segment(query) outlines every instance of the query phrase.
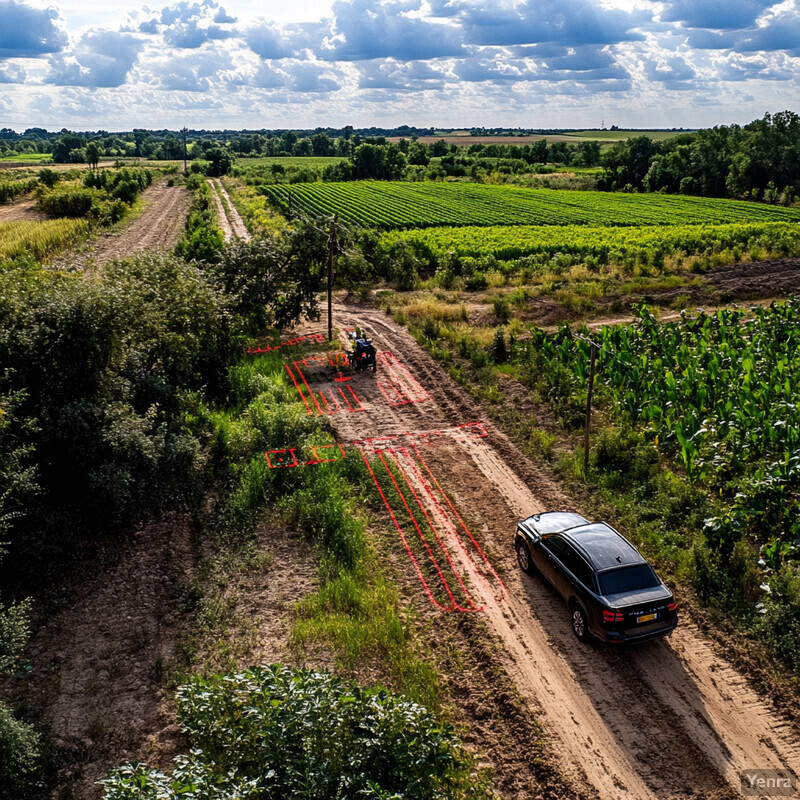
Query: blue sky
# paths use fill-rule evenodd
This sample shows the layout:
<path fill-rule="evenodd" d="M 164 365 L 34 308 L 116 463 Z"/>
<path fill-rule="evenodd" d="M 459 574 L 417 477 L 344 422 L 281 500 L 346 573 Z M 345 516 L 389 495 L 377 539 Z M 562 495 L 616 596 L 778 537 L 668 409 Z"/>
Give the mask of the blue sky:
<path fill-rule="evenodd" d="M 367 125 L 570 127 L 690 127 L 747 122 L 769 111 L 800 110 L 800 0 L 774 3 L 769 0 L 605 0 L 522 0 L 518 2 L 477 2 L 473 0 L 275 0 L 185 0 L 167 5 L 148 5 L 128 0 L 62 0 L 52 3 L 29 0 L 0 0 L 0 126 L 120 130 L 134 127 L 261 128 Z"/>

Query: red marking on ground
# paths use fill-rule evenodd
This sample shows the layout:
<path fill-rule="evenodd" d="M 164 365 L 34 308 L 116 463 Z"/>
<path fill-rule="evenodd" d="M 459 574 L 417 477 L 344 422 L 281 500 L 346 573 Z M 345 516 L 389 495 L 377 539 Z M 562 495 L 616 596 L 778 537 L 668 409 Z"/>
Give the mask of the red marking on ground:
<path fill-rule="evenodd" d="M 315 445 L 311 447 L 313 458 L 305 462 L 307 466 L 324 463 L 328 463 L 341 460 L 345 458 L 345 452 L 343 447 L 337 443 L 332 444 L 320 445 Z M 320 455 L 320 451 L 324 451 L 331 450 L 334 456 L 330 458 L 324 458 Z"/>
<path fill-rule="evenodd" d="M 442 605 L 437 601 L 423 575 L 418 562 L 408 543 L 407 539 L 403 530 L 399 524 L 392 508 L 388 502 L 369 462 L 364 454 L 362 453 L 363 460 L 373 479 L 375 485 L 399 534 L 403 544 L 427 596 L 431 603 L 438 608 L 445 611 L 450 611 L 454 609 Z"/>
<path fill-rule="evenodd" d="M 280 344 L 274 346 L 270 345 L 266 345 L 263 347 L 250 347 L 246 348 L 246 352 L 250 354 L 255 354 L 271 352 L 289 346 L 293 346 L 308 341 L 312 341 L 318 343 L 325 343 L 325 338 L 323 333 L 313 333 L 298 337 L 294 339 L 286 341 L 281 340 Z"/>
<path fill-rule="evenodd" d="M 287 468 L 299 466 L 296 455 L 296 447 L 290 449 L 266 451 L 265 456 L 269 467 L 273 469 L 278 468 Z"/>
<path fill-rule="evenodd" d="M 468 528 L 447 494 L 444 491 L 416 446 L 413 449 L 416 457 L 424 468 L 430 479 L 448 506 L 453 516 L 458 522 L 461 527 L 480 556 L 481 559 L 488 568 L 492 575 L 503 589 L 503 596 L 508 591 L 502 579 L 496 571 L 485 553 Z M 463 544 L 459 540 L 459 543 L 469 559 L 474 562 Z M 438 503 L 434 497 L 434 501 L 438 508 Z"/>
<path fill-rule="evenodd" d="M 432 446 L 442 440 L 461 441 L 488 436 L 484 423 L 473 422 L 446 429 L 415 432 L 360 440 L 352 443 L 359 450 L 423 588 L 431 603 L 443 611 L 478 611 L 485 608 L 485 599 L 493 594 L 500 602 L 508 592 L 502 580 L 420 452 L 420 447 Z M 311 446 L 308 459 L 302 463 L 298 461 L 297 448 L 268 451 L 265 455 L 270 468 L 287 468 L 323 464 L 345 459 L 345 448 L 340 443 Z M 398 514 L 381 486 L 378 477 L 369 462 L 368 453 L 380 460 L 408 521 L 401 524 Z M 419 543 L 416 547 L 435 574 L 435 591 L 426 579 L 418 557 L 410 541 L 417 539 Z M 442 592 L 447 598 L 447 603 L 437 599 L 434 592 Z M 405 528 L 410 524 L 418 536 L 409 536 Z M 471 585 L 466 584 L 461 568 L 471 579 Z M 348 402 L 345 393 L 339 388 L 343 401 Z M 403 477 L 399 482 L 392 468 Z M 332 400 L 336 403 L 333 390 L 329 389 Z"/>
<path fill-rule="evenodd" d="M 384 437 L 376 437 L 353 441 L 352 445 L 364 451 L 374 454 L 384 449 L 390 449 L 395 445 L 401 447 L 409 447 L 414 445 L 431 446 L 440 440 L 449 439 L 455 441 L 465 441 L 478 438 L 485 438 L 488 434 L 484 422 L 472 422 L 446 429 L 410 432 Z"/>
<path fill-rule="evenodd" d="M 473 602 L 458 570 L 451 560 L 450 554 L 427 510 L 409 480 L 408 473 L 400 461 L 396 452 L 390 451 L 394 462 L 403 476 L 408 488 L 422 512 L 440 548 L 466 599 L 469 609 L 456 606 L 460 610 L 477 610 Z M 440 578 L 448 593 L 452 598 L 452 592 L 448 583 L 434 560 Z M 380 459 L 384 461 L 382 454 Z"/>
<path fill-rule="evenodd" d="M 285 365 L 294 385 L 297 390 L 307 409 L 307 413 L 310 415 L 313 414 L 307 401 L 303 393 L 288 364 Z"/>

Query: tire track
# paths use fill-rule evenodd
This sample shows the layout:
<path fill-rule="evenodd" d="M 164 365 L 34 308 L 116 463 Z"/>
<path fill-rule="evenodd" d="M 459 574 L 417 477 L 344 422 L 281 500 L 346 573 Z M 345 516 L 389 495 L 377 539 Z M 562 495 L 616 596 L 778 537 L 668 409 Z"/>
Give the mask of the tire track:
<path fill-rule="evenodd" d="M 231 241 L 236 238 L 249 241 L 251 237 L 240 214 L 232 202 L 225 188 L 219 179 L 209 179 L 211 191 L 221 228 L 226 241 Z"/>
<path fill-rule="evenodd" d="M 800 769 L 797 738 L 790 725 L 757 696 L 740 674 L 716 654 L 696 626 L 682 622 L 672 637 L 625 650 L 580 645 L 572 636 L 564 603 L 542 580 L 521 575 L 515 567 L 512 541 L 517 519 L 554 506 L 575 510 L 558 486 L 536 469 L 499 430 L 487 421 L 488 438 L 441 445 L 427 459 L 473 530 L 482 530 L 484 549 L 496 555 L 495 565 L 508 586 L 509 596 L 500 601 L 494 594 L 481 592 L 486 622 L 501 644 L 499 657 L 521 692 L 540 712 L 566 776 L 602 798 L 738 797 L 739 775 L 747 768 Z M 372 404 L 372 414 L 337 414 L 330 419 L 342 441 L 456 425 L 481 419 L 480 410 L 406 332 L 379 312 L 336 304 L 337 321 L 351 328 L 358 324 L 372 336 L 379 350 L 391 349 L 431 396 L 427 401 L 400 407 Z M 375 391 L 370 374 L 354 378 L 360 396 Z M 481 587 L 481 576 L 469 574 L 469 563 L 462 564 L 473 586 Z"/>

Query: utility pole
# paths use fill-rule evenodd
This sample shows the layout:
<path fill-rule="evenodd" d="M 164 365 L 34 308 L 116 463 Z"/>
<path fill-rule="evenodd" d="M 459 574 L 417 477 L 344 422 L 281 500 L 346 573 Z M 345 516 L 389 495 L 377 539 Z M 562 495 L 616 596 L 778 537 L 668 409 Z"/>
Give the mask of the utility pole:
<path fill-rule="evenodd" d="M 329 236 L 327 244 L 328 260 L 327 291 L 328 315 L 328 340 L 332 342 L 332 333 L 333 329 L 332 322 L 332 294 L 334 279 L 334 258 L 335 254 L 338 250 L 337 227 L 338 221 L 338 215 L 334 215 L 331 225 Z"/>
<path fill-rule="evenodd" d="M 184 175 L 186 175 L 188 171 L 187 168 L 187 137 L 188 129 L 184 126 L 181 131 L 183 138 L 183 151 L 184 171 Z"/>
<path fill-rule="evenodd" d="M 591 347 L 590 354 L 590 372 L 588 380 L 587 399 L 585 417 L 584 454 L 584 472 L 585 480 L 588 476 L 589 457 L 590 441 L 591 409 L 593 390 L 593 385 L 595 374 L 596 356 L 601 345 L 586 337 L 578 335 L 575 337 L 589 343 Z"/>

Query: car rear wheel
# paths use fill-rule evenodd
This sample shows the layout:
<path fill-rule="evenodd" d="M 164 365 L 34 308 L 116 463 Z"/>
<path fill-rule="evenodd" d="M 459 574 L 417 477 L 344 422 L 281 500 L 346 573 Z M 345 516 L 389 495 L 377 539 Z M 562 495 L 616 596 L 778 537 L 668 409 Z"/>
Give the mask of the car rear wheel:
<path fill-rule="evenodd" d="M 574 603 L 571 607 L 571 623 L 573 632 L 578 639 L 583 642 L 587 642 L 592 638 L 588 628 L 586 612 L 580 604 Z"/>
<path fill-rule="evenodd" d="M 533 574 L 535 570 L 528 547 L 523 541 L 517 542 L 517 557 L 518 563 L 523 572 L 529 574 Z"/>

